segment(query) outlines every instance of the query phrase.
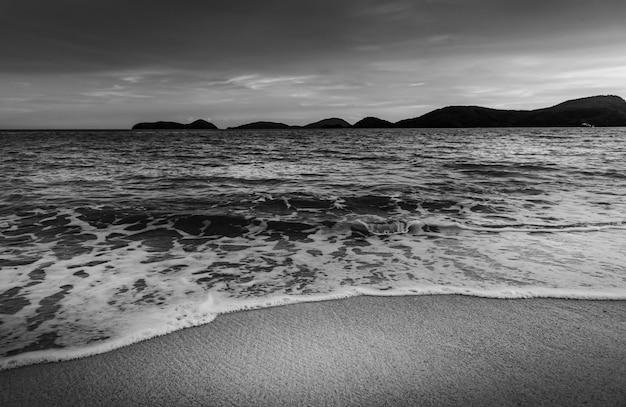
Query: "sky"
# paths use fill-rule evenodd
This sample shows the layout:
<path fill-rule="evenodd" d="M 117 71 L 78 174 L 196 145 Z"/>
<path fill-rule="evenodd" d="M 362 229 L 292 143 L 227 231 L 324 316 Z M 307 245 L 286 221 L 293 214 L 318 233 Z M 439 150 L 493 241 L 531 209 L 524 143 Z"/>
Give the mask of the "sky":
<path fill-rule="evenodd" d="M 262 120 L 302 125 L 329 117 L 339 117 L 353 123 L 369 115 L 393 121 L 415 117 L 447 105 L 474 105 L 506 109 L 533 109 L 551 106 L 572 98 L 608 94 L 626 97 L 626 0 L 302 0 L 54 0 L 1 0 L 0 5 L 0 129 L 43 128 L 128 128 L 137 122 L 163 120 L 186 123 L 198 119 L 209 120 L 221 128 Z"/>

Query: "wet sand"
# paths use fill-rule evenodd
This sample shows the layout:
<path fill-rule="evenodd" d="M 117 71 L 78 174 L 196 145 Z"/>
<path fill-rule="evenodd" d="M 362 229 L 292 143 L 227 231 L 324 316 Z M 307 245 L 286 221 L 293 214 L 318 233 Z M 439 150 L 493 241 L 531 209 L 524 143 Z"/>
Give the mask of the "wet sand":
<path fill-rule="evenodd" d="M 222 315 L 210 324 L 177 332 L 103 354 L 72 361 L 34 365 L 0 372 L 0 405 L 5 406 L 278 406 L 309 405 L 313 406 L 496 405 L 586 405 L 609 406 L 626 405 L 626 301 L 592 301 L 547 299 L 501 300 L 442 295 L 403 297 L 362 297 L 324 302 L 299 304 Z"/>

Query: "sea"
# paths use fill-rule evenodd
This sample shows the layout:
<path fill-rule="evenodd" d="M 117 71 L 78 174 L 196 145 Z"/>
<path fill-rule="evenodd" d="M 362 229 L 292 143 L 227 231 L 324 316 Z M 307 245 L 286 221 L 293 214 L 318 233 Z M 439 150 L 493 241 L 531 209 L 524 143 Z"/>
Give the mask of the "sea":
<path fill-rule="evenodd" d="M 211 322 L 218 314 L 311 301 L 322 301 L 354 296 L 459 295 L 512 299 L 547 298 L 626 300 L 626 128 L 504 128 L 500 129 L 358 129 L 235 131 L 0 131 L 0 370 L 40 362 L 65 360 L 100 353 L 166 333 Z"/>

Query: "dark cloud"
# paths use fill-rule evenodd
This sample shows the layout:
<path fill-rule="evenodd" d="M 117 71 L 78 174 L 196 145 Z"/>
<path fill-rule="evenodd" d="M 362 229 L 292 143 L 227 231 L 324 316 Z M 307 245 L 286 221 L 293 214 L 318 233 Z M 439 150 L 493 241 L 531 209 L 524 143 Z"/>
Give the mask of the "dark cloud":
<path fill-rule="evenodd" d="M 96 2 L 74 1 L 36 2 L 25 0 L 11 1 L 3 10 L 0 27 L 0 36 L 12 39 L 1 43 L 0 51 L 4 56 L 0 66 L 1 70 L 59 71 L 107 69 L 157 65 L 178 66 L 223 66 L 255 60 L 271 60 L 302 56 L 306 54 L 331 53 L 345 44 L 342 8 L 326 2 L 302 3 L 290 1 L 185 1 L 179 2 L 161 1 L 130 2 L 117 0 Z"/>
<path fill-rule="evenodd" d="M 151 66 L 198 67 L 221 69 L 249 64 L 260 67 L 280 63 L 295 65 L 303 61 L 314 61 L 323 66 L 326 60 L 334 63 L 348 56 L 359 57 L 358 51 L 394 49 L 403 44 L 437 38 L 466 38 L 465 46 L 502 39 L 519 41 L 606 28 L 616 24 L 623 24 L 624 8 L 619 1 L 607 1 L 605 7 L 590 7 L 588 2 L 559 0 L 523 1 L 502 0 L 456 1 L 332 1 L 326 0 L 304 1 L 285 0 L 149 1 L 110 0 L 105 1 L 63 0 L 50 1 L 4 0 L 0 10 L 0 55 L 0 71 L 60 72 L 87 71 Z M 411 52 L 402 48 L 396 52 Z"/>

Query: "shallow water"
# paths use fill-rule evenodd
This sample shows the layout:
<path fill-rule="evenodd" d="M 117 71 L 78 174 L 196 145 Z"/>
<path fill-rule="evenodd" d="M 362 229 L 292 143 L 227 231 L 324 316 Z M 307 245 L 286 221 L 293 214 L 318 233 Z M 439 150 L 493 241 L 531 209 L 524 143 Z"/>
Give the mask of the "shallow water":
<path fill-rule="evenodd" d="M 626 171 L 626 129 L 566 129 L 359 130 L 219 131 L 172 132 L 116 131 L 0 132 L 0 368 L 100 352 L 177 329 L 208 322 L 220 313 L 301 301 L 315 301 L 363 294 L 384 295 L 458 294 L 512 298 L 538 297 L 626 299 Z"/>

